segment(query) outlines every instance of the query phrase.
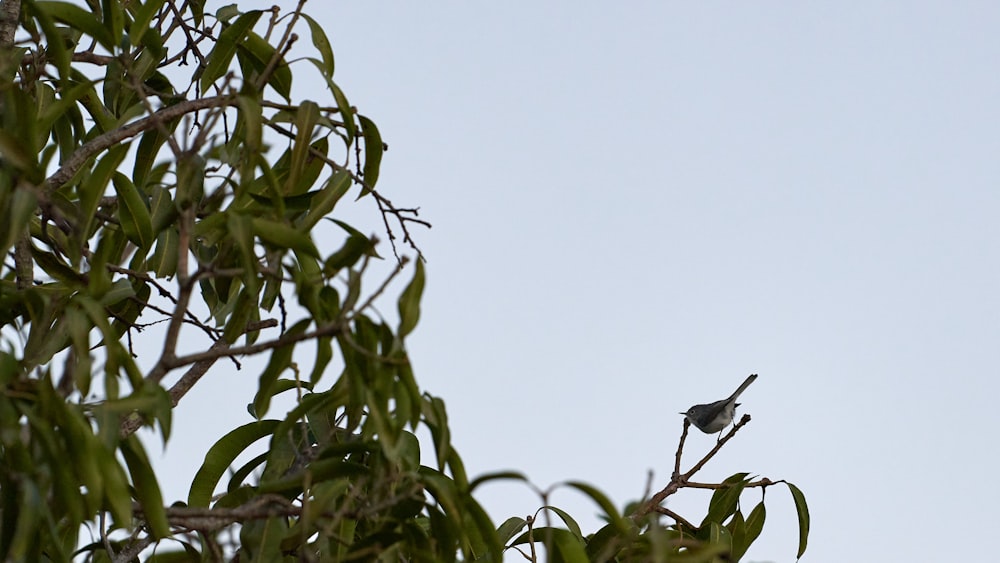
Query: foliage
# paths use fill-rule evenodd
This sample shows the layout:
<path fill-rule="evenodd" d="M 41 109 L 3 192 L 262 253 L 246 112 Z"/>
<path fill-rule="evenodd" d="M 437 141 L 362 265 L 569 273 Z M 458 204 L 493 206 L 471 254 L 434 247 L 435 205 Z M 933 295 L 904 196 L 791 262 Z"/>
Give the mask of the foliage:
<path fill-rule="evenodd" d="M 419 390 L 404 345 L 418 322 L 425 272 L 409 228 L 426 224 L 413 209 L 396 207 L 376 186 L 385 145 L 374 121 L 356 111 L 334 80 L 334 53 L 322 27 L 301 10 L 242 10 L 232 4 L 206 14 L 202 0 L 88 0 L 82 5 L 50 0 L 3 0 L 0 4 L 0 245 L 6 258 L 0 268 L 0 549 L 2 560 L 134 560 L 139 554 L 157 561 L 208 560 L 500 560 L 505 549 L 534 554 L 541 544 L 553 560 L 709 560 L 730 551 L 738 559 L 763 525 L 763 504 L 744 517 L 738 508 L 739 493 L 751 484 L 742 473 L 719 486 L 703 524 L 660 524 L 656 497 L 622 515 L 602 493 L 583 483 L 567 484 L 597 501 L 609 524 L 587 537 L 569 514 L 543 503 L 564 525 L 537 527 L 534 517 L 494 525 L 472 494 L 478 485 L 494 479 L 524 479 L 507 472 L 470 481 L 451 442 L 444 402 Z M 165 503 L 137 429 L 156 428 L 165 443 L 170 437 L 173 409 L 216 363 L 266 355 L 248 423 L 225 433 L 206 455 L 185 502 Z M 335 217 L 350 191 L 376 207 L 399 268 L 372 282 L 377 241 Z M 398 323 L 390 324 L 372 308 L 404 268 L 410 280 L 397 299 Z M 326 85 L 325 100 L 296 99 L 292 81 L 310 72 Z M 272 414 L 271 401 L 281 393 L 295 394 L 295 407 L 284 416 Z M 421 465 L 420 427 L 430 432 L 433 464 Z M 309 55 L 292 60 L 298 32 L 310 36 Z M 241 455 L 260 439 L 269 442 L 267 451 L 243 463 Z M 312 351 L 308 373 L 299 368 L 306 343 Z M 419 259 L 400 257 L 397 235 Z M 804 501 L 793 487 L 797 505 L 809 526 Z"/>

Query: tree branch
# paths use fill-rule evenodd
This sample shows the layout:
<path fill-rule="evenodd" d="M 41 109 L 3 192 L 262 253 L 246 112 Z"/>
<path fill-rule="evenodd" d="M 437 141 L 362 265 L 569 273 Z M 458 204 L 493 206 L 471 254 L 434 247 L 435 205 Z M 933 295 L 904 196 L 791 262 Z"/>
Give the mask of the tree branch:
<path fill-rule="evenodd" d="M 680 466 L 681 458 L 690 423 L 686 418 L 684 419 L 682 435 L 676 452 L 674 470 L 670 481 L 665 487 L 637 509 L 632 515 L 633 520 L 637 521 L 652 511 L 662 513 L 660 505 L 667 497 L 686 487 L 699 488 L 722 488 L 725 484 L 714 487 L 704 486 L 703 484 L 691 485 L 689 479 L 698 471 L 744 426 L 749 423 L 752 418 L 746 413 L 740 420 L 706 455 L 684 474 L 680 474 Z M 758 482 L 755 486 L 766 486 L 772 483 L 766 478 Z"/>
<path fill-rule="evenodd" d="M 168 367 L 172 369 L 206 360 L 211 360 L 229 356 L 250 355 L 285 346 L 299 342 L 337 334 L 347 329 L 344 323 L 338 320 L 322 326 L 311 332 L 297 334 L 285 335 L 274 340 L 262 343 L 224 349 L 209 350 L 204 352 L 177 357 L 170 362 Z"/>
<path fill-rule="evenodd" d="M 0 0 L 0 46 L 5 50 L 11 48 L 18 25 L 20 12 L 20 0 Z"/>
<path fill-rule="evenodd" d="M 172 407 L 176 407 L 180 401 L 207 372 L 215 362 L 226 354 L 220 354 L 216 357 L 195 362 L 189 369 L 169 390 Z M 136 413 L 132 413 L 121 422 L 120 434 L 123 438 L 137 431 L 143 424 L 143 419 Z M 278 322 L 272 318 L 253 324 L 247 328 L 247 332 L 256 331 L 277 326 Z M 220 338 L 211 346 L 207 352 L 215 352 L 228 350 L 230 346 L 226 340 Z"/>
<path fill-rule="evenodd" d="M 215 107 L 226 107 L 236 104 L 234 95 L 222 95 L 181 102 L 164 108 L 146 117 L 100 135 L 84 144 L 69 157 L 56 172 L 47 178 L 43 184 L 45 194 L 53 192 L 72 178 L 90 158 L 123 141 L 155 127 L 160 123 L 171 120 L 192 112 Z"/>

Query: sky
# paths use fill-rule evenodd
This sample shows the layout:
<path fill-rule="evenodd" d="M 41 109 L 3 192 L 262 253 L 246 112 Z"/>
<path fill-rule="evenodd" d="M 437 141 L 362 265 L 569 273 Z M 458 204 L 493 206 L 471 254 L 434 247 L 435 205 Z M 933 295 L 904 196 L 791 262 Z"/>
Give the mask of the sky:
<path fill-rule="evenodd" d="M 421 323 L 407 342 L 418 383 L 448 405 L 454 441 L 471 476 L 503 469 L 521 470 L 541 489 L 571 478 L 597 485 L 620 506 L 642 495 L 651 470 L 655 489 L 666 485 L 681 428 L 680 410 L 728 396 L 750 372 L 761 375 L 740 399 L 753 420 L 697 476 L 704 482 L 743 472 L 796 483 L 808 501 L 813 525 L 804 562 L 978 560 L 986 548 L 972 531 L 995 520 L 996 410 L 1000 364 L 1000 226 L 1000 108 L 1000 5 L 984 2 L 885 1 L 828 3 L 758 2 L 313 2 L 305 7 L 325 28 L 336 56 L 336 80 L 358 110 L 375 120 L 389 147 L 382 164 L 379 189 L 400 206 L 416 206 L 434 228 L 413 233 L 428 262 Z M 245 422 L 257 373 L 219 366 L 177 407 L 174 438 L 159 463 L 177 478 L 165 487 L 168 498 L 183 498 L 206 449 L 228 429 Z M 795 561 L 797 526 L 790 495 L 779 487 L 768 490 L 766 527 L 743 561 Z M 479 497 L 496 521 L 534 513 L 541 501 L 523 484 L 486 485 Z M 597 530 L 596 505 L 561 488 L 549 500 L 578 517 L 586 532 Z M 681 491 L 667 507 L 698 522 L 710 498 L 701 491 Z M 359 230 L 380 234 L 381 218 L 364 199 L 346 215 Z M 300 96 L 331 104 L 321 84 L 304 76 L 294 87 Z M 685 466 L 713 447 L 714 436 L 689 436 Z M 746 511 L 760 498 L 756 491 L 743 496 Z"/>

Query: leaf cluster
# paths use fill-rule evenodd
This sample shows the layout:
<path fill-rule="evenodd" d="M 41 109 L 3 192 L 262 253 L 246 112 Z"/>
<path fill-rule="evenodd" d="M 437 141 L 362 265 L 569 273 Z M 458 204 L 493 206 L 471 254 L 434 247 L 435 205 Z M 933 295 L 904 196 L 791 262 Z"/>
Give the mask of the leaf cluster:
<path fill-rule="evenodd" d="M 430 224 L 418 218 L 418 209 L 397 207 L 376 186 L 386 145 L 374 121 L 358 112 L 334 80 L 335 56 L 323 28 L 298 7 L 288 13 L 227 5 L 207 14 L 203 1 L 0 0 L 0 368 L 0 560 L 182 561 L 500 560 L 514 549 L 536 559 L 539 544 L 553 560 L 706 560 L 724 553 L 738 557 L 763 525 L 763 505 L 744 518 L 737 504 L 743 476 L 719 490 L 703 525 L 660 524 L 651 505 L 636 505 L 622 515 L 599 490 L 578 481 L 566 485 L 595 500 L 608 520 L 605 528 L 586 536 L 570 515 L 541 498 L 541 513 L 495 526 L 472 493 L 493 478 L 524 479 L 507 472 L 470 480 L 453 446 L 444 401 L 419 389 L 404 343 L 419 322 L 425 265 L 409 229 Z M 224 434 L 207 453 L 184 501 L 167 503 L 137 430 L 170 440 L 175 406 L 220 363 L 243 370 L 245 357 L 264 357 L 247 423 Z M 377 241 L 340 218 L 350 192 L 376 210 L 396 262 L 387 274 L 377 274 Z M 292 80 L 311 72 L 327 88 L 314 99 L 296 99 Z M 403 270 L 410 278 L 395 300 L 394 322 L 378 312 Z M 275 414 L 276 397 L 293 397 L 291 411 Z M 411 263 L 395 244 L 399 235 L 419 259 Z M 564 525 L 537 525 L 540 514 L 555 514 Z M 311 46 L 298 45 L 299 33 L 308 35 Z M 416 437 L 429 432 L 431 449 Z"/>

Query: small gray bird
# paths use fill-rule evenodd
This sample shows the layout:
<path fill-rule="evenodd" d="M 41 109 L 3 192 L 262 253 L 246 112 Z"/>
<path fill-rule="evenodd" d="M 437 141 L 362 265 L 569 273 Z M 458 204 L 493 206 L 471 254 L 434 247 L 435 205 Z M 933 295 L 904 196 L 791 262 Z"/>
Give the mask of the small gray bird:
<path fill-rule="evenodd" d="M 740 394 L 744 392 L 749 385 L 755 381 L 757 374 L 751 374 L 729 398 L 706 404 L 695 405 L 689 408 L 687 412 L 679 413 L 685 416 L 695 426 L 705 433 L 712 434 L 721 431 L 734 420 L 735 408 L 739 405 L 736 401 Z"/>

